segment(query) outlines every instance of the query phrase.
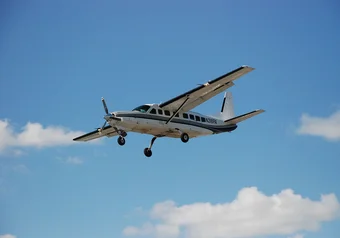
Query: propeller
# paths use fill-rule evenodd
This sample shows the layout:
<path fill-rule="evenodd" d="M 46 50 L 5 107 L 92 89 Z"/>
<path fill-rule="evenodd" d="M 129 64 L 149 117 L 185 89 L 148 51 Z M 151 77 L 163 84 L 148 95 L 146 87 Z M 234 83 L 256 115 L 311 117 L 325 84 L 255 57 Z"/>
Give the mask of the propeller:
<path fill-rule="evenodd" d="M 104 109 L 104 110 L 106 114 L 104 117 L 105 121 L 102 127 L 100 128 L 96 128 L 99 133 L 100 135 L 104 129 L 106 125 L 108 120 L 111 121 L 109 120 L 121 121 L 122 119 L 118 117 L 113 113 L 109 113 L 106 103 L 104 98 L 103 97 L 101 98 Z M 126 136 L 126 132 L 123 131 L 119 133 L 121 135 L 123 132 L 123 137 Z M 125 136 L 124 134 L 125 132 Z"/>
<path fill-rule="evenodd" d="M 101 98 L 103 105 L 104 109 L 107 115 L 108 114 L 109 114 L 107 106 L 104 98 L 103 97 Z"/>
<path fill-rule="evenodd" d="M 107 116 L 109 114 L 107 106 L 104 98 L 102 97 L 101 99 L 103 104 L 104 110 Z M 106 125 L 107 121 L 105 119 L 105 122 L 102 127 L 98 129 L 100 133 L 102 130 L 103 130 Z"/>

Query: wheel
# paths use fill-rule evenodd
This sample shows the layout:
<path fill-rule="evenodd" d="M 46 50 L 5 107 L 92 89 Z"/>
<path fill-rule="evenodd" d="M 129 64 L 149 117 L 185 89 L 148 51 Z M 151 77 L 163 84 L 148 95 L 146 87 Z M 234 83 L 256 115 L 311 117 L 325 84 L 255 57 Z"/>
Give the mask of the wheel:
<path fill-rule="evenodd" d="M 118 137 L 117 141 L 119 145 L 123 146 L 125 143 L 125 139 L 124 138 L 120 136 L 121 137 Z"/>
<path fill-rule="evenodd" d="M 181 133 L 181 138 L 182 142 L 186 143 L 187 142 L 189 141 L 189 137 L 187 133 L 183 133 L 182 135 Z"/>
<path fill-rule="evenodd" d="M 151 157 L 152 156 L 152 152 L 151 149 L 147 148 L 145 148 L 144 151 L 145 156 L 147 157 Z"/>

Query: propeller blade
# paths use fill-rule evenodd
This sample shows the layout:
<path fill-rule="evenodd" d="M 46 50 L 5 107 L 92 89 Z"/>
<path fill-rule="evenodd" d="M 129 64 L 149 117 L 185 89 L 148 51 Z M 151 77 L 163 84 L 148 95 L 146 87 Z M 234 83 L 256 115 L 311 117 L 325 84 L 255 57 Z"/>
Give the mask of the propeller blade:
<path fill-rule="evenodd" d="M 102 100 L 101 98 L 104 108 L 104 109 L 107 115 L 108 113 L 109 115 L 108 111 L 108 107 L 107 109 L 106 103 L 103 97 Z"/>
<path fill-rule="evenodd" d="M 105 120 L 105 122 L 101 128 L 95 128 L 97 129 L 99 133 L 101 133 L 105 126 L 107 122 Z"/>

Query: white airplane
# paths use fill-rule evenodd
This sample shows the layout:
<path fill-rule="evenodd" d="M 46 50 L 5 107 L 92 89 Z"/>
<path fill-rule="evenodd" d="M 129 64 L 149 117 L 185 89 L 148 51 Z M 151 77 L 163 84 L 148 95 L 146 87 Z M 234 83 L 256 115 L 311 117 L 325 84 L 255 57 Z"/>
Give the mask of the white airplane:
<path fill-rule="evenodd" d="M 99 138 L 104 136 L 108 137 L 119 136 L 117 141 L 120 146 L 125 145 L 125 138 L 128 132 L 133 132 L 154 135 L 149 146 L 143 150 L 146 157 L 152 156 L 152 146 L 157 138 L 162 137 L 181 138 L 181 141 L 185 143 L 191 138 L 234 131 L 238 126 L 238 123 L 264 112 L 262 109 L 252 111 L 242 115 L 235 117 L 231 92 L 226 92 L 223 101 L 221 111 L 218 116 L 209 116 L 190 111 L 192 109 L 234 85 L 233 81 L 255 69 L 248 66 L 242 66 L 230 72 L 180 95 L 165 102 L 158 104 L 145 104 L 137 107 L 131 111 L 118 111 L 109 113 L 104 98 L 102 101 L 106 115 L 104 117 L 105 121 L 104 125 L 96 130 L 73 139 L 75 141 L 87 141 Z"/>

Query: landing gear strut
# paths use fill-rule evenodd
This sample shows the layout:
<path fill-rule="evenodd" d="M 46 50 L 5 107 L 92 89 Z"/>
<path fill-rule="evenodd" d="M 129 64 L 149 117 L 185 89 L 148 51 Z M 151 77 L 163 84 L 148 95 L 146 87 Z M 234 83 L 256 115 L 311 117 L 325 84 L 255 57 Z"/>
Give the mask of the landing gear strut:
<path fill-rule="evenodd" d="M 158 137 L 154 136 L 151 141 L 150 146 L 144 149 L 144 153 L 146 157 L 151 157 L 152 155 L 152 151 L 151 149 L 154 143 L 157 138 Z"/>
<path fill-rule="evenodd" d="M 122 146 L 125 144 L 125 138 L 121 136 L 119 136 L 117 140 L 118 144 Z"/>

